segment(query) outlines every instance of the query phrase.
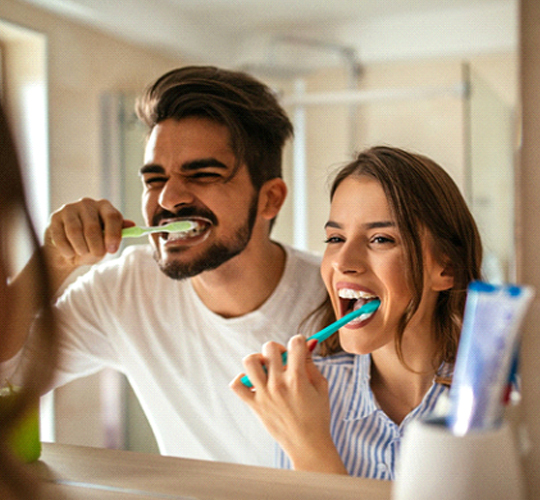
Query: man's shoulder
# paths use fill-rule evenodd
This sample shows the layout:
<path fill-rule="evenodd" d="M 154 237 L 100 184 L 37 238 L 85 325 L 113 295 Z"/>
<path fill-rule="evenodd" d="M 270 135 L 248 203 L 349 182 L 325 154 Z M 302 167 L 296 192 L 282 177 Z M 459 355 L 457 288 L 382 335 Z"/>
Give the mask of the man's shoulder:
<path fill-rule="evenodd" d="M 312 305 L 319 304 L 324 297 L 326 292 L 321 276 L 321 257 L 314 253 L 301 250 L 285 245 L 283 245 L 287 254 L 287 262 L 284 275 L 281 282 L 288 287 L 286 292 L 298 298 L 301 297 L 306 301 Z M 311 292 L 308 294 L 303 293 L 307 290 Z"/>
<path fill-rule="evenodd" d="M 119 258 L 128 261 L 153 261 L 153 247 L 149 244 L 134 244 L 126 247 L 122 252 Z"/>
<path fill-rule="evenodd" d="M 321 255 L 311 251 L 303 250 L 298 249 L 288 245 L 282 245 L 285 249 L 286 252 L 289 259 L 296 264 L 301 265 L 319 270 L 322 258 Z"/>
<path fill-rule="evenodd" d="M 108 288 L 113 282 L 118 284 L 128 282 L 130 276 L 139 275 L 157 274 L 157 266 L 153 258 L 152 249 L 150 245 L 131 245 L 123 250 L 120 255 L 108 258 L 101 262 L 79 273 L 74 274 L 70 281 L 68 288 L 72 288 L 73 284 L 89 286 L 90 284 L 105 283 Z"/>

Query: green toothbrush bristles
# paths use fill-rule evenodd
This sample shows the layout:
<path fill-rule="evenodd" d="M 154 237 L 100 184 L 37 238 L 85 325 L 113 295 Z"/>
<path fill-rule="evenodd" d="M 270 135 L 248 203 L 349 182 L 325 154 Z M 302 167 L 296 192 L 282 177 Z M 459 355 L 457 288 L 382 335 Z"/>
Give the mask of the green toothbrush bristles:
<path fill-rule="evenodd" d="M 162 226 L 146 227 L 133 226 L 122 230 L 122 238 L 134 238 L 157 232 L 169 232 L 167 233 L 185 232 L 190 230 L 197 226 L 195 223 L 187 220 L 183 220 L 170 223 Z"/>

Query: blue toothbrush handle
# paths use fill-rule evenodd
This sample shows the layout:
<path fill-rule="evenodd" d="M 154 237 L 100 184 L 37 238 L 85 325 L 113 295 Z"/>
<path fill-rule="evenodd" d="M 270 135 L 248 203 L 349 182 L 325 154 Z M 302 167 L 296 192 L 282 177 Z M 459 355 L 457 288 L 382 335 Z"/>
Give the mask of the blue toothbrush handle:
<path fill-rule="evenodd" d="M 378 300 L 373 300 L 365 304 L 357 310 L 351 312 L 341 318 L 305 340 L 307 341 L 315 339 L 320 343 L 330 337 L 334 333 L 340 329 L 340 328 L 363 314 L 368 314 L 374 312 L 380 305 L 380 301 Z M 253 386 L 248 376 L 244 375 L 241 379 L 242 384 L 251 389 Z M 287 364 L 287 350 L 282 355 L 283 366 Z M 263 368 L 266 372 L 266 368 L 264 365 Z"/>
<path fill-rule="evenodd" d="M 244 375 L 241 379 L 242 384 L 248 388 L 252 388 L 253 386 L 248 376 Z M 282 355 L 282 361 L 283 365 L 286 365 L 288 356 L 287 355 L 287 351 L 285 351 Z M 266 373 L 267 371 L 266 366 L 263 365 L 263 369 Z"/>

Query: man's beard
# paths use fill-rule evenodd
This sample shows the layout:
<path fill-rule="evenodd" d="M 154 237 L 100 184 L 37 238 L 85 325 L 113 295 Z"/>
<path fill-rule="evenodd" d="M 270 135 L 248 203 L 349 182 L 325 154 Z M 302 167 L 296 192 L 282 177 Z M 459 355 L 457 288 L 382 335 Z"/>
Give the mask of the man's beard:
<path fill-rule="evenodd" d="M 195 276 L 205 271 L 213 270 L 242 252 L 250 241 L 257 214 L 258 202 L 258 194 L 253 197 L 250 205 L 246 223 L 238 229 L 231 243 L 216 243 L 206 250 L 203 255 L 190 262 L 182 262 L 174 261 L 165 263 L 160 260 L 156 250 L 154 257 L 161 271 L 171 278 L 177 280 L 181 280 Z M 178 250 L 179 253 L 184 250 Z"/>

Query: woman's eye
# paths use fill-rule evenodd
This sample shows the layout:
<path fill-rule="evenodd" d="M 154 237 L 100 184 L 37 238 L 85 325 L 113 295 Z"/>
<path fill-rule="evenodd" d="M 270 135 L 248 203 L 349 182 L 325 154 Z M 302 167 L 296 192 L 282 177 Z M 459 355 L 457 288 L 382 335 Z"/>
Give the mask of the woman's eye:
<path fill-rule="evenodd" d="M 377 236 L 371 239 L 372 243 L 379 244 L 391 244 L 395 242 L 396 241 L 392 238 L 384 236 Z"/>

